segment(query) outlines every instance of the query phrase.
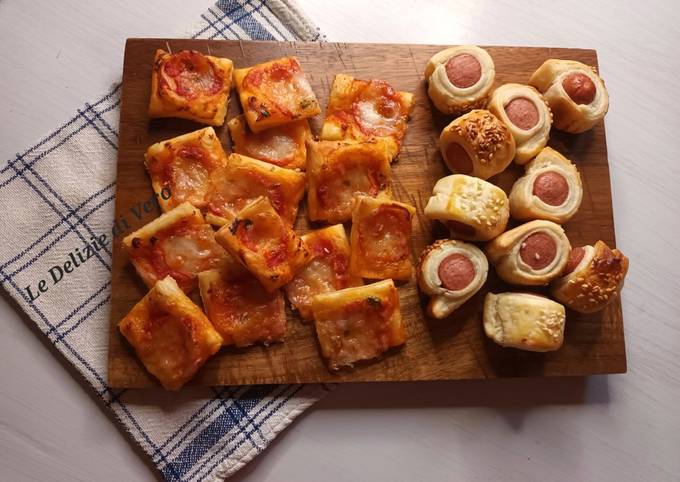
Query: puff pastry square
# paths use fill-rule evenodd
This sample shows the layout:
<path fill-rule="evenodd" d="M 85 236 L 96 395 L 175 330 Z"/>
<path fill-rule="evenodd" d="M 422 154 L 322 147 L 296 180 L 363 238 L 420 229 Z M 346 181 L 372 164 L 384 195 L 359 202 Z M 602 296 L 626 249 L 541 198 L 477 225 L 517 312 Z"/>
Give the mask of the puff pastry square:
<path fill-rule="evenodd" d="M 226 166 L 227 158 L 221 144 L 212 127 L 208 127 L 184 135 L 156 143 L 149 147 L 145 155 L 145 164 L 151 180 L 153 191 L 159 194 L 158 199 L 161 209 L 165 212 L 185 202 L 189 202 L 194 206 L 200 209 L 205 209 L 207 205 L 206 196 L 210 188 L 212 175 L 217 169 Z"/>
<path fill-rule="evenodd" d="M 230 134 L 233 144 L 233 148 L 236 153 L 267 162 L 284 168 L 306 170 L 306 141 L 312 138 L 310 127 L 307 119 L 298 120 L 281 126 L 271 128 L 259 133 L 255 133 L 248 127 L 244 114 L 231 119 L 228 123 Z"/>
<path fill-rule="evenodd" d="M 373 284 L 316 295 L 313 299 L 312 308 L 317 334 L 323 355 L 327 360 L 330 370 L 336 370 L 345 366 L 351 366 L 358 361 L 371 359 L 380 355 L 392 347 L 402 345 L 407 337 L 401 318 L 398 293 L 392 280 L 384 280 Z"/>
<path fill-rule="evenodd" d="M 233 218 L 237 212 L 255 199 L 261 196 L 266 196 L 276 211 L 284 219 L 287 224 L 292 225 L 295 221 L 298 205 L 304 195 L 306 177 L 304 173 L 276 166 L 272 164 L 237 154 L 231 154 L 228 159 L 226 167 L 215 172 L 212 178 L 212 185 L 207 195 L 208 211 L 213 214 L 225 218 Z"/>
<path fill-rule="evenodd" d="M 214 327 L 223 338 L 223 345 L 247 346 L 257 343 L 269 344 L 283 340 L 286 328 L 285 304 L 281 291 L 267 292 L 253 276 L 242 268 L 237 269 L 210 270 L 198 274 L 201 298 L 207 315 Z"/>
<path fill-rule="evenodd" d="M 409 115 L 414 105 L 414 99 L 413 94 L 406 92 L 397 92 L 388 82 L 381 80 L 359 80 L 344 74 L 337 74 L 334 79 L 330 94 L 326 117 L 322 129 L 321 140 L 353 140 L 362 141 L 374 137 L 391 137 L 399 146 L 405 134 Z"/>
<path fill-rule="evenodd" d="M 137 272 L 148 287 L 152 287 L 158 281 L 169 275 L 176 280 L 179 286 L 188 293 L 197 287 L 197 274 L 202 271 L 219 267 L 231 261 L 231 257 L 215 240 L 215 234 L 210 225 L 206 223 L 200 211 L 189 203 L 185 202 L 122 239 L 123 246 Z"/>
<path fill-rule="evenodd" d="M 149 291 L 118 324 L 120 332 L 132 346 L 146 369 L 160 381 L 164 388 L 176 391 L 189 381 L 208 359 L 219 350 L 222 344 L 222 338 L 199 307 L 194 304 L 182 291 L 172 277 L 168 276 L 154 285 Z"/>
<path fill-rule="evenodd" d="M 237 216 L 219 230 L 216 235 L 216 240 L 247 268 L 262 284 L 268 291 L 273 292 L 290 281 L 298 270 L 309 261 L 311 255 L 304 243 L 276 212 L 266 197 L 260 197 L 238 212 Z"/>
<path fill-rule="evenodd" d="M 234 79 L 247 123 L 253 132 L 260 132 L 267 129 L 314 116 L 320 113 L 320 108 L 315 95 L 296 57 L 286 57 L 279 59 L 234 71 Z"/>
<path fill-rule="evenodd" d="M 313 297 L 318 294 L 363 285 L 363 280 L 359 277 L 351 274 L 349 269 L 350 251 L 350 245 L 342 223 L 333 226 L 310 232 L 302 236 L 302 239 L 314 258 L 298 272 L 291 282 L 284 286 L 287 296 L 292 305 L 304 320 L 312 320 L 311 306 Z"/>
<path fill-rule="evenodd" d="M 213 126 L 220 126 L 224 123 L 231 86 L 233 62 L 228 59 L 205 55 L 199 52 L 186 50 L 175 53 L 169 53 L 159 49 L 155 53 L 151 84 L 151 94 L 148 112 L 150 118 L 178 117 Z"/>
<path fill-rule="evenodd" d="M 415 210 L 414 206 L 383 198 L 375 198 L 368 196 L 356 196 L 352 216 L 351 241 L 352 249 L 351 253 L 350 270 L 354 275 L 371 279 L 384 279 L 391 278 L 401 280 L 410 280 L 413 268 L 410 249 L 410 239 L 412 228 L 412 220 Z"/>
<path fill-rule="evenodd" d="M 308 178 L 308 211 L 310 220 L 332 223 L 346 222 L 351 219 L 353 196 L 358 193 L 373 196 L 392 196 L 390 162 L 397 149 L 395 142 L 390 138 L 376 138 L 368 141 L 356 143 L 352 142 L 332 141 L 308 142 L 307 174 Z"/>

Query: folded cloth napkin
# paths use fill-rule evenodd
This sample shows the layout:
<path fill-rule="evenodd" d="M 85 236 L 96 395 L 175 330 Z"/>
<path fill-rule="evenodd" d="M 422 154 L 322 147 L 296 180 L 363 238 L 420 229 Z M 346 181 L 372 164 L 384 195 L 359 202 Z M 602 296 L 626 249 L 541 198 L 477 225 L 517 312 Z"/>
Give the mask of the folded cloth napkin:
<path fill-rule="evenodd" d="M 167 480 L 198 481 L 226 478 L 243 466 L 266 447 L 294 418 L 326 393 L 326 388 L 316 385 L 298 385 L 192 388 L 168 394 L 159 389 L 137 390 L 112 390 L 106 382 L 111 274 L 111 232 L 113 223 L 120 84 L 97 100 L 84 104 L 74 117 L 36 144 L 0 166 L 0 205 L 13 207 L 0 212 L 0 277 L 3 287 L 71 364 L 80 372 L 131 437 L 148 455 Z M 193 34 L 194 38 L 226 39 L 317 40 L 319 32 L 288 0 L 223 0 L 204 13 Z M 106 233 L 108 241 L 89 259 L 79 260 L 87 244 Z M 72 257 L 71 272 L 64 272 L 64 262 Z"/>

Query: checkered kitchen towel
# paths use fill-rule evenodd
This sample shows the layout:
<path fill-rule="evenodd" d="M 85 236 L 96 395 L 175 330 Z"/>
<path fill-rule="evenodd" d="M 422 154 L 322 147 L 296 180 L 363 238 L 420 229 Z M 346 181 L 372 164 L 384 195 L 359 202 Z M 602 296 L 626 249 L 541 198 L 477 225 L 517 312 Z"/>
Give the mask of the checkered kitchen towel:
<path fill-rule="evenodd" d="M 160 390 L 112 390 L 106 383 L 111 267 L 111 233 L 114 207 L 118 114 L 120 90 L 119 84 L 95 102 L 84 104 L 74 117 L 39 142 L 0 166 L 0 205 L 13 207 L 0 212 L 0 278 L 4 288 L 65 357 L 85 378 L 130 435 L 150 457 L 167 480 L 201 481 L 227 478 L 259 453 L 299 414 L 326 393 L 324 387 L 296 385 L 206 388 L 194 388 L 168 394 Z M 317 29 L 286 0 L 223 0 L 204 13 L 192 37 L 218 39 L 315 40 L 320 36 Z M 88 260 L 78 262 L 78 253 L 85 253 L 85 244 L 105 233 L 109 241 Z M 65 274 L 58 269 L 71 255 L 75 258 L 73 271 Z"/>

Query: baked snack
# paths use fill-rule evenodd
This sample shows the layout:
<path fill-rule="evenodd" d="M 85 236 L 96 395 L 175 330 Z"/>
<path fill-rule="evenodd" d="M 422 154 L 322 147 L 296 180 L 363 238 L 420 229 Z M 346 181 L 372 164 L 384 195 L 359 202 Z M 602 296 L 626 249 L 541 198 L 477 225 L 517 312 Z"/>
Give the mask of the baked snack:
<path fill-rule="evenodd" d="M 485 110 L 474 110 L 456 119 L 443 129 L 439 141 L 440 150 L 444 161 L 449 169 L 455 173 L 475 176 L 485 180 L 503 171 L 512 161 L 515 155 L 515 141 L 506 125 L 491 113 Z"/>
<path fill-rule="evenodd" d="M 349 269 L 350 251 L 350 244 L 342 224 L 336 225 L 306 233 L 301 238 L 309 250 L 312 256 L 312 260 L 299 270 L 294 277 L 285 287 L 286 294 L 291 304 L 299 313 L 303 320 L 312 320 L 312 298 L 318 294 L 363 285 L 363 280 L 359 277 L 352 274 Z"/>
<path fill-rule="evenodd" d="M 505 230 L 509 217 L 509 209 L 507 196 L 503 190 L 492 184 L 475 177 L 460 175 L 450 175 L 438 180 L 433 189 L 433 193 L 424 209 L 424 213 L 427 218 L 441 221 L 449 227 L 452 238 L 476 241 L 487 241 L 496 237 Z"/>
<path fill-rule="evenodd" d="M 307 207 L 310 220 L 332 223 L 346 222 L 351 219 L 353 196 L 358 193 L 373 196 L 391 196 L 391 175 L 390 162 L 397 149 L 396 143 L 390 138 L 376 138 L 363 142 L 323 141 L 307 143 L 307 165 L 308 187 Z"/>
<path fill-rule="evenodd" d="M 348 140 L 363 141 L 373 137 L 391 137 L 399 147 L 405 134 L 409 115 L 414 105 L 414 99 L 413 94 L 406 92 L 397 92 L 388 82 L 381 80 L 359 80 L 344 74 L 337 74 L 334 79 L 330 93 L 326 115 L 320 136 L 321 140 Z"/>
<path fill-rule="evenodd" d="M 497 294 L 488 293 L 485 299 L 483 315 L 484 328 L 486 335 L 501 346 L 537 352 L 555 351 L 561 347 L 563 342 L 566 316 L 564 306 L 543 296 L 529 293 L 513 293 L 509 292 Z"/>
<path fill-rule="evenodd" d="M 238 260 L 260 281 L 267 291 L 272 292 L 289 282 L 300 268 L 309 261 L 311 255 L 304 243 L 274 209 L 267 198 L 259 197 L 244 208 L 215 234 L 215 238 L 232 256 Z"/>
<path fill-rule="evenodd" d="M 313 299 L 312 308 L 317 334 L 322 353 L 327 360 L 330 370 L 336 370 L 345 366 L 351 367 L 356 362 L 377 357 L 392 347 L 398 346 L 404 343 L 407 335 L 401 320 L 399 296 L 392 280 L 384 280 L 369 285 L 345 289 L 316 295 Z"/>
<path fill-rule="evenodd" d="M 524 220 L 543 219 L 562 224 L 566 222 L 574 216 L 578 210 L 582 201 L 583 191 L 580 175 L 574 164 L 558 152 L 550 147 L 544 147 L 536 157 L 525 166 L 526 171 L 524 176 L 520 177 L 513 186 L 509 198 L 511 216 L 518 220 Z"/>
<path fill-rule="evenodd" d="M 220 126 L 224 123 L 231 86 L 233 63 L 230 59 L 214 57 L 195 51 L 184 50 L 176 53 L 169 53 L 159 49 L 155 54 L 151 82 L 151 93 L 148 112 L 150 118 L 178 117 L 214 126 Z"/>
<path fill-rule="evenodd" d="M 495 67 L 492 59 L 486 51 L 476 46 L 470 45 L 464 45 L 449 48 L 437 53 L 428 61 L 424 75 L 428 85 L 428 94 L 436 108 L 445 114 L 458 115 L 473 109 L 484 107 L 495 78 Z"/>
<path fill-rule="evenodd" d="M 516 149 L 514 159 L 515 163 L 522 165 L 537 155 L 543 147 L 547 144 L 552 123 L 552 114 L 548 105 L 544 98 L 534 87 L 513 83 L 507 83 L 494 90 L 489 101 L 487 109 L 503 122 L 509 130 L 515 141 Z"/>
<path fill-rule="evenodd" d="M 561 226 L 550 221 L 534 220 L 519 226 L 504 233 L 497 237 L 486 246 L 486 253 L 490 261 L 495 267 L 500 278 L 508 283 L 531 286 L 544 285 L 560 275 L 566 265 L 571 246 Z"/>
<path fill-rule="evenodd" d="M 601 310 L 615 299 L 622 289 L 629 265 L 629 260 L 617 249 L 610 249 L 603 241 L 599 240 L 592 246 L 577 247 L 571 250 L 566 267 L 561 276 L 552 282 L 551 289 L 553 296 L 559 301 L 574 310 L 583 313 L 591 313 Z"/>
<path fill-rule="evenodd" d="M 440 319 L 446 317 L 477 293 L 486 281 L 488 272 L 488 263 L 486 257 L 482 251 L 472 244 L 454 240 L 438 240 L 423 251 L 421 255 L 417 270 L 418 284 L 422 292 L 430 297 L 427 310 L 429 316 Z"/>
<path fill-rule="evenodd" d="M 203 209 L 207 207 L 206 197 L 211 184 L 211 177 L 215 170 L 226 166 L 227 158 L 221 144 L 212 127 L 209 127 L 156 143 L 149 147 L 145 155 L 145 165 L 150 176 L 153 191 L 158 194 L 157 198 L 161 209 L 165 212 L 185 202 L 189 202 L 196 208 Z"/>
<path fill-rule="evenodd" d="M 548 59 L 531 76 L 529 83 L 542 93 L 553 113 L 553 124 L 557 129 L 572 133 L 580 133 L 590 129 L 604 118 L 608 110 L 609 102 L 608 93 L 604 83 L 597 73 L 595 69 L 580 62 L 570 60 Z"/>
<path fill-rule="evenodd" d="M 179 286 L 188 293 L 197 287 L 197 274 L 202 271 L 222 266 L 230 261 L 230 255 L 215 241 L 214 232 L 210 225 L 206 223 L 200 211 L 189 203 L 185 202 L 157 218 L 124 238 L 123 246 L 137 272 L 147 286 L 152 287 L 158 281 L 169 275 L 176 280 Z"/>
<path fill-rule="evenodd" d="M 200 293 L 205 312 L 215 329 L 223 338 L 222 344 L 243 347 L 258 343 L 266 345 L 283 340 L 286 330 L 285 302 L 281 291 L 268 292 L 251 274 L 241 267 L 237 265 L 228 269 L 204 271 L 198 275 Z"/>
<path fill-rule="evenodd" d="M 183 292 L 172 277 L 168 276 L 155 284 L 149 291 L 118 324 L 119 331 L 132 346 L 146 369 L 159 380 L 165 389 L 177 390 L 190 380 L 208 359 L 219 350 L 222 344 L 222 339 L 205 315 Z"/>
<path fill-rule="evenodd" d="M 259 133 L 252 132 L 248 126 L 244 115 L 240 115 L 228 121 L 228 125 L 234 152 L 270 163 L 284 168 L 306 170 L 306 141 L 312 138 L 310 127 L 307 119 L 298 120 L 290 123 L 268 129 Z"/>
<path fill-rule="evenodd" d="M 247 123 L 253 132 L 260 132 L 267 129 L 314 116 L 320 113 L 320 107 L 311 86 L 304 73 L 296 57 L 285 57 L 246 68 L 234 70 L 234 79 Z"/>
<path fill-rule="evenodd" d="M 412 272 L 412 264 L 410 248 L 410 240 L 412 228 L 412 219 L 416 211 L 413 206 L 381 197 L 374 198 L 370 196 L 358 195 L 354 201 L 352 212 L 351 243 L 350 272 L 356 276 L 372 279 L 383 279 L 410 280 Z"/>
<path fill-rule="evenodd" d="M 219 169 L 212 175 L 212 185 L 207 195 L 208 211 L 214 215 L 229 219 L 234 217 L 238 211 L 250 202 L 261 196 L 267 197 L 274 208 L 289 225 L 294 224 L 299 203 L 304 195 L 306 175 L 301 172 L 275 166 L 266 162 L 254 159 L 241 155 L 232 153 L 228 158 L 227 164 L 223 169 Z"/>

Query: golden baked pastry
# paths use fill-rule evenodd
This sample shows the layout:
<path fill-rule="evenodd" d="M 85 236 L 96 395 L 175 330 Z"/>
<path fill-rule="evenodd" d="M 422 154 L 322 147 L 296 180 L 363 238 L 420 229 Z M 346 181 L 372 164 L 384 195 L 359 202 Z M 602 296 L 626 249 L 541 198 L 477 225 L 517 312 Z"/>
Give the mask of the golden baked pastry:
<path fill-rule="evenodd" d="M 148 112 L 150 118 L 178 117 L 214 126 L 220 126 L 224 123 L 232 81 L 233 62 L 229 59 L 210 56 L 196 51 L 185 50 L 175 53 L 169 53 L 159 49 L 155 54 L 151 82 L 151 93 Z"/>
<path fill-rule="evenodd" d="M 590 129 L 603 119 L 608 110 L 609 102 L 608 93 L 604 83 L 597 73 L 595 69 L 580 62 L 570 60 L 548 59 L 531 76 L 529 83 L 542 93 L 553 113 L 553 124 L 557 129 L 572 133 L 580 133 Z"/>
<path fill-rule="evenodd" d="M 429 316 L 436 318 L 445 318 L 479 291 L 486 281 L 488 272 L 488 264 L 486 256 L 479 248 L 472 244 L 454 240 L 438 240 L 422 252 L 417 270 L 418 283 L 421 291 L 430 297 L 427 310 Z"/>
<path fill-rule="evenodd" d="M 617 249 L 610 249 L 603 241 L 598 240 L 593 247 L 588 245 L 572 249 L 565 269 L 561 277 L 553 281 L 551 288 L 553 296 L 559 301 L 574 310 L 583 313 L 591 313 L 601 310 L 619 296 L 629 265 L 629 260 Z"/>
<path fill-rule="evenodd" d="M 456 119 L 444 128 L 440 136 L 439 145 L 443 159 L 449 169 L 454 173 L 474 176 L 485 180 L 503 171 L 512 161 L 515 155 L 515 141 L 506 125 L 491 113 L 485 110 L 474 110 Z"/>
<path fill-rule="evenodd" d="M 562 224 L 566 222 L 574 216 L 578 210 L 582 201 L 583 191 L 580 175 L 575 165 L 557 151 L 549 147 L 545 147 L 536 157 L 525 166 L 525 175 L 519 178 L 513 186 L 509 198 L 511 216 L 518 220 L 524 220 L 543 219 Z"/>
<path fill-rule="evenodd" d="M 428 85 L 428 95 L 437 109 L 446 114 L 459 115 L 470 110 L 484 107 L 487 101 L 489 92 L 494 83 L 495 71 L 493 60 L 485 50 L 473 45 L 465 45 L 448 48 L 437 53 L 428 61 L 424 75 Z"/>

